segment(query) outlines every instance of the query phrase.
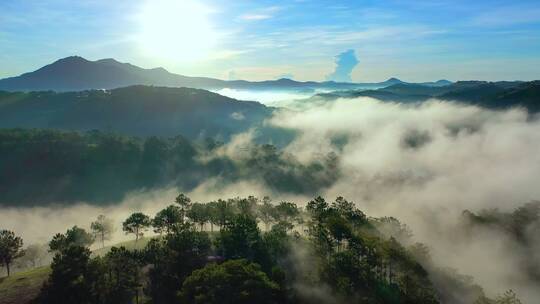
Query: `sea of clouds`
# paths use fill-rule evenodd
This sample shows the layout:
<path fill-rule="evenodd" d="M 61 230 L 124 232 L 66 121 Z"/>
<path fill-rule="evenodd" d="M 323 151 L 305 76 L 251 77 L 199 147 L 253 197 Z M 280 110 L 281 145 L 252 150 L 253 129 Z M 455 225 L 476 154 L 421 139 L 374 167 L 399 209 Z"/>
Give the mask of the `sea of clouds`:
<path fill-rule="evenodd" d="M 465 238 L 456 233 L 462 223 L 461 213 L 466 209 L 473 211 L 489 208 L 499 208 L 508 212 L 527 202 L 540 199 L 540 121 L 521 109 L 494 111 L 473 106 L 435 100 L 417 104 L 404 104 L 384 102 L 369 98 L 358 98 L 319 103 L 299 111 L 284 108 L 277 112 L 265 124 L 296 131 L 299 135 L 284 149 L 306 163 L 328 153 L 334 153 L 338 156 L 339 176 L 332 186 L 318 193 L 331 200 L 340 195 L 352 201 L 369 216 L 394 216 L 411 227 L 415 239 L 430 246 L 435 264 L 456 268 L 461 273 L 471 275 L 492 296 L 512 287 L 527 304 L 540 298 L 540 289 L 517 269 L 523 255 L 504 234 L 488 231 Z M 155 191 L 140 191 L 128 194 L 124 201 L 103 208 L 82 203 L 67 207 L 4 208 L 0 210 L 0 221 L 2 228 L 13 229 L 29 243 L 48 241 L 54 233 L 62 232 L 75 224 L 87 228 L 92 220 L 101 213 L 113 218 L 118 228 L 114 240 L 126 239 L 120 228 L 121 221 L 134 211 L 141 211 L 152 215 L 173 201 L 179 190 L 169 188 Z M 207 202 L 215 199 L 252 195 L 258 196 L 271 195 L 275 201 L 292 200 L 302 206 L 313 197 L 272 192 L 256 179 L 231 183 L 218 179 L 209 179 L 188 193 L 194 201 Z M 218 152 L 234 156 L 238 146 L 251 142 L 254 130 L 243 134 L 239 134 Z"/>

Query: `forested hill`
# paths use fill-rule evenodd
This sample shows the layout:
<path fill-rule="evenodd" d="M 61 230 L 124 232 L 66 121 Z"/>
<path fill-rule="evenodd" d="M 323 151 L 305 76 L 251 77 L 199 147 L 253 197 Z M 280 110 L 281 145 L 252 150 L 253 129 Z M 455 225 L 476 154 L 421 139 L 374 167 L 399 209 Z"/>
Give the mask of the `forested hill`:
<path fill-rule="evenodd" d="M 334 154 L 326 155 L 306 164 L 270 145 L 251 145 L 243 148 L 244 154 L 231 158 L 222 151 L 222 143 L 211 139 L 192 141 L 180 136 L 168 138 L 149 137 L 145 139 L 122 136 L 106 132 L 92 131 L 86 133 L 45 130 L 2 129 L 0 135 L 0 205 L 25 206 L 42 206 L 50 204 L 68 204 L 83 201 L 93 204 L 107 204 L 117 203 L 130 191 L 175 186 L 188 190 L 213 177 L 225 182 L 232 183 L 239 180 L 249 180 L 260 183 L 273 190 L 286 193 L 311 193 L 331 185 L 337 177 L 337 159 Z"/>
<path fill-rule="evenodd" d="M 514 107 L 520 107 L 526 109 L 531 113 L 536 113 L 540 112 L 540 81 L 534 81 L 526 82 L 514 81 L 510 82 L 506 81 L 495 82 L 475 81 L 459 81 L 455 83 L 443 86 L 429 86 L 418 84 L 400 83 L 375 90 L 358 90 L 340 91 L 317 94 L 306 102 L 322 100 L 327 101 L 334 100 L 338 98 L 346 98 L 369 97 L 384 101 L 399 102 L 423 102 L 434 98 L 450 102 L 456 102 L 475 105 L 490 109 L 506 109 Z"/>
<path fill-rule="evenodd" d="M 342 197 L 331 201 L 319 196 L 301 206 L 289 201 L 273 202 L 268 196 L 261 199 L 255 197 L 223 199 L 205 202 L 193 202 L 185 194 L 179 194 L 170 205 L 154 214 L 135 212 L 122 219 L 121 230 L 134 240 L 105 248 L 119 223 L 105 215 L 100 215 L 90 224 L 91 232 L 76 225 L 64 232 L 51 235 L 49 244 L 32 244 L 23 249 L 23 240 L 16 231 L 0 230 L 0 243 L 10 249 L 11 256 L 18 256 L 13 264 L 22 269 L 31 268 L 54 255 L 50 267 L 36 269 L 0 279 L 0 303 L 79 304 L 183 303 L 198 304 L 343 304 L 347 303 L 392 304 L 521 304 L 517 295 L 511 289 L 491 300 L 473 278 L 437 262 L 432 257 L 433 250 L 426 244 L 419 242 L 409 226 L 392 217 L 371 217 L 358 208 L 357 204 Z M 523 229 L 529 223 L 538 223 L 538 206 L 529 204 L 523 207 L 533 212 L 526 221 L 519 215 L 516 219 Z M 468 229 L 462 235 L 472 237 L 476 234 L 472 218 L 461 225 Z M 502 292 L 507 282 L 496 286 Z M 534 263 L 530 254 L 525 262 Z M 484 216 L 467 213 L 478 219 Z M 91 246 L 102 248 L 90 252 Z"/>
<path fill-rule="evenodd" d="M 104 90 L 58 93 L 49 91 L 45 92 L 14 93 L 0 92 L 0 128 L 48 128 L 84 131 L 96 129 L 117 132 L 122 134 L 140 136 L 175 136 L 180 134 L 188 138 L 211 137 L 226 139 L 232 134 L 246 130 L 260 123 L 272 113 L 272 109 L 256 102 L 240 101 L 219 95 L 205 90 L 185 88 L 173 88 L 142 86 L 133 86 L 108 91 Z"/>

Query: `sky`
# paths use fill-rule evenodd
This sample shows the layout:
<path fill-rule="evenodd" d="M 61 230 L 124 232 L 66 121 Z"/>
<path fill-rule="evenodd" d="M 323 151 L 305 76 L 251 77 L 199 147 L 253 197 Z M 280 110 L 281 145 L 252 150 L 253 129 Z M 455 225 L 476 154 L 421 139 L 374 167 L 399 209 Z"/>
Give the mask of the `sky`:
<path fill-rule="evenodd" d="M 489 0 L 466 1 L 458 0 L 384 1 L 302 0 L 81 0 L 1 0 L 0 5 L 0 77 L 14 76 L 31 71 L 64 57 L 78 55 L 91 60 L 110 58 L 148 68 L 161 66 L 174 73 L 230 79 L 264 80 L 285 77 L 297 80 L 374 82 L 396 77 L 405 81 L 462 80 L 527 80 L 540 79 L 540 2 L 536 0 L 505 1 Z"/>

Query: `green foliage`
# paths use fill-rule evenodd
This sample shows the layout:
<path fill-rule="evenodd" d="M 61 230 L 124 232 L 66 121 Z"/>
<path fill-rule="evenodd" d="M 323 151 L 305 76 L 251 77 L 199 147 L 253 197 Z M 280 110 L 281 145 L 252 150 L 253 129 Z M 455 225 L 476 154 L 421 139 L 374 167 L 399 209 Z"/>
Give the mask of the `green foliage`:
<path fill-rule="evenodd" d="M 287 259 L 291 252 L 291 245 L 292 237 L 287 234 L 288 226 L 277 224 L 272 227 L 270 231 L 266 232 L 263 236 L 263 240 L 266 248 L 267 253 L 271 260 L 272 265 L 277 265 L 285 259 Z"/>
<path fill-rule="evenodd" d="M 192 203 L 191 204 L 191 199 L 182 193 L 180 193 L 175 199 L 175 203 L 179 205 L 181 217 L 181 220 L 183 223 L 184 219 L 184 218 L 191 207 Z"/>
<path fill-rule="evenodd" d="M 238 199 L 234 200 L 239 213 L 246 216 L 251 216 L 249 217 L 255 218 L 256 216 L 256 212 L 258 201 L 258 199 L 252 196 L 247 197 L 249 198 Z"/>
<path fill-rule="evenodd" d="M 10 274 L 10 267 L 14 259 L 23 255 L 25 253 L 21 249 L 23 245 L 23 241 L 21 237 L 16 236 L 13 231 L 5 230 L 0 230 L 0 263 L 6 268 L 8 277 Z"/>
<path fill-rule="evenodd" d="M 90 252 L 88 248 L 73 245 L 64 248 L 56 254 L 51 265 L 52 272 L 48 280 L 43 287 L 39 299 L 39 303 L 82 303 L 97 303 L 96 295 L 93 291 L 95 283 L 94 274 L 94 269 L 91 269 L 90 256 Z"/>
<path fill-rule="evenodd" d="M 183 221 L 182 216 L 182 211 L 180 207 L 173 205 L 171 205 L 158 212 L 152 221 L 152 225 L 154 228 L 154 232 L 161 234 L 164 232 L 168 234 L 168 233 L 174 229 L 174 226 L 182 222 Z"/>
<path fill-rule="evenodd" d="M 258 206 L 258 217 L 265 225 L 266 231 L 270 230 L 269 229 L 270 224 L 274 221 L 274 207 L 271 203 L 269 197 L 264 197 L 262 203 L 262 205 Z"/>
<path fill-rule="evenodd" d="M 238 215 L 229 223 L 221 231 L 217 241 L 217 252 L 227 259 L 246 259 L 257 263 L 268 269 L 272 267 L 269 264 L 269 256 L 256 221 L 252 217 L 245 215 Z"/>
<path fill-rule="evenodd" d="M 142 259 L 138 253 L 129 251 L 123 247 L 119 248 L 113 247 L 107 255 L 103 258 L 98 257 L 91 259 L 88 248 L 77 246 L 70 246 L 63 249 L 55 255 L 51 267 L 52 271 L 48 279 L 43 286 L 38 299 L 38 303 L 70 303 L 115 304 L 126 304 L 133 303 L 133 299 L 138 297 L 141 284 L 141 273 Z"/>
<path fill-rule="evenodd" d="M 124 247 L 117 248 L 113 246 L 110 251 L 105 257 L 103 261 L 106 270 L 104 273 L 105 279 L 106 291 L 103 296 L 107 303 L 131 303 L 134 298 L 138 297 L 141 286 L 141 272 L 142 260 L 140 255 L 134 251 L 129 251 Z"/>
<path fill-rule="evenodd" d="M 144 235 L 144 232 L 152 223 L 148 216 L 140 212 L 136 212 L 129 216 L 123 223 L 123 230 L 127 234 L 131 234 L 129 233 L 135 234 L 135 239 L 137 242 L 139 238 Z"/>
<path fill-rule="evenodd" d="M 107 91 L 99 90 L 76 92 L 31 92 L 13 96 L 0 94 L 0 106 L 4 105 L 0 114 L 0 126 L 4 128 L 8 127 L 45 128 L 76 130 L 103 129 L 134 136 L 174 136 L 180 133 L 188 138 L 195 139 L 203 132 L 209 136 L 227 139 L 233 134 L 244 132 L 260 123 L 271 114 L 272 110 L 259 103 L 235 100 L 209 91 L 190 88 L 155 87 L 153 81 L 147 86 L 140 85 L 127 87 L 125 82 L 118 83 L 115 79 L 104 80 L 109 76 L 116 77 L 116 72 L 110 73 L 115 75 L 97 76 L 93 72 L 91 78 L 103 82 L 98 88 L 108 88 L 113 82 L 118 84 L 111 86 L 119 88 Z M 235 120 L 230 115 L 238 111 L 245 115 L 245 119 Z M 165 86 L 178 86 L 177 80 L 170 79 Z M 50 79 L 46 78 L 39 81 L 40 86 Z M 80 87 L 66 89 L 70 91 L 80 91 Z M 148 77 L 137 75 L 140 80 Z M 121 73 L 125 73 L 125 67 L 121 67 Z M 145 113 L 142 120 L 141 113 Z M 104 67 L 98 67 L 99 71 Z M 84 76 L 79 74 L 77 78 Z"/>
<path fill-rule="evenodd" d="M 424 268 L 416 262 L 410 253 L 393 238 L 387 239 L 380 239 L 381 233 L 372 227 L 363 213 L 355 207 L 353 203 L 339 197 L 332 204 L 328 204 L 323 198 L 319 197 L 308 203 L 307 209 L 311 216 L 308 233 L 312 240 L 314 249 L 319 257 L 319 263 L 321 280 L 333 288 L 334 292 L 341 297 L 352 298 L 361 301 L 379 303 L 438 303 L 435 292 Z"/>
<path fill-rule="evenodd" d="M 226 225 L 232 221 L 235 215 L 234 206 L 232 201 L 227 201 L 220 199 L 215 202 L 210 203 L 211 212 L 212 218 L 211 216 L 211 221 L 222 229 Z"/>
<path fill-rule="evenodd" d="M 147 245 L 144 251 L 145 262 L 154 266 L 148 272 L 149 282 L 145 291 L 150 297 L 153 303 L 174 303 L 184 280 L 194 270 L 203 267 L 210 252 L 211 242 L 206 232 L 196 232 L 190 224 L 183 224 L 176 226 L 171 233 L 161 238 L 152 239 Z"/>
<path fill-rule="evenodd" d="M 218 145 L 211 139 L 204 141 L 190 141 L 180 136 L 139 138 L 123 136 L 95 130 L 84 133 L 47 130 L 1 129 L 0 134 L 0 205 L 41 205 L 84 201 L 94 204 L 106 204 L 122 200 L 128 192 L 141 188 L 154 189 L 173 185 L 188 192 L 209 178 L 215 177 L 220 180 L 232 182 L 246 179 L 259 181 L 273 190 L 286 193 L 309 193 L 330 186 L 335 180 L 338 169 L 335 165 L 335 161 L 330 161 L 325 157 L 305 166 L 293 156 L 283 152 L 270 145 L 261 146 L 254 144 L 247 147 L 248 151 L 242 158 L 233 160 L 226 156 L 217 154 L 212 150 Z"/>
<path fill-rule="evenodd" d="M 192 222 L 200 225 L 200 230 L 202 231 L 205 223 L 209 222 L 211 218 L 210 209 L 208 204 L 194 203 L 191 207 L 189 211 L 187 212 L 187 216 Z"/>
<path fill-rule="evenodd" d="M 359 228 L 367 225 L 368 221 L 366 215 L 360 210 L 356 208 L 353 202 L 348 201 L 342 197 L 337 197 L 335 201 L 332 203 L 331 210 L 338 213 L 353 225 L 354 227 Z"/>
<path fill-rule="evenodd" d="M 195 271 L 187 278 L 183 284 L 180 297 L 185 303 L 216 304 L 223 304 L 280 303 L 280 291 L 278 285 L 270 280 L 266 274 L 260 270 L 259 266 L 246 260 L 232 260 L 219 265 L 215 264 L 211 264 L 201 269 Z"/>
<path fill-rule="evenodd" d="M 0 130 L 0 187 L 4 195 L 0 202 L 12 201 L 18 204 L 45 204 L 49 202 L 61 202 L 82 200 L 92 202 L 100 202 L 122 199 L 122 192 L 132 189 L 138 184 L 138 165 L 140 158 L 140 148 L 135 140 L 99 132 L 90 132 L 85 134 L 47 130 L 17 130 Z M 36 197 L 41 198 L 37 202 Z"/>
<path fill-rule="evenodd" d="M 280 202 L 274 209 L 272 214 L 275 221 L 287 224 L 292 228 L 294 226 L 293 223 L 299 218 L 300 212 L 296 204 L 289 202 Z"/>
<path fill-rule="evenodd" d="M 511 290 L 494 300 L 486 298 L 481 288 L 473 283 L 471 278 L 432 266 L 428 246 L 418 243 L 405 248 L 399 238 L 411 241 L 410 229 L 393 218 L 370 219 L 353 203 L 341 197 L 330 203 L 320 196 L 308 203 L 306 208 L 307 234 L 300 234 L 294 228 L 302 214 L 296 204 L 284 202 L 273 207 L 268 199 L 259 200 L 254 197 L 220 200 L 206 204 L 192 203 L 187 197 L 180 195 L 177 203 L 159 212 L 163 215 L 167 209 L 173 210 L 174 220 L 162 222 L 168 224 L 167 233 L 150 239 L 143 251 L 114 247 L 106 254 L 91 258 L 89 250 L 72 239 L 82 234 L 76 226 L 65 234 L 55 237 L 57 251 L 52 266 L 52 272 L 41 293 L 40 303 L 56 303 L 65 299 L 74 303 L 130 303 L 141 300 L 156 304 L 181 303 L 375 303 L 404 304 L 471 303 L 478 298 L 477 304 L 519 304 L 517 297 Z M 150 221 L 143 213 L 134 213 L 124 224 L 126 231 L 138 235 Z M 276 223 L 267 231 L 261 233 L 257 222 L 262 214 L 272 215 L 271 222 Z M 208 222 L 217 224 L 222 227 L 212 243 L 209 234 L 201 228 Z M 184 211 L 187 217 L 183 220 L 179 217 Z M 454 290 L 446 293 L 445 286 Z"/>
<path fill-rule="evenodd" d="M 103 249 L 105 240 L 109 240 L 114 229 L 112 221 L 104 216 L 105 215 L 99 215 L 96 221 L 92 222 L 90 227 L 94 234 L 94 238 L 100 240 Z"/>
<path fill-rule="evenodd" d="M 56 234 L 50 242 L 49 247 L 51 251 L 61 251 L 71 246 L 75 246 L 86 247 L 90 246 L 94 241 L 94 236 L 90 233 L 88 233 L 85 229 L 74 226 L 72 228 L 67 230 L 65 234 Z"/>

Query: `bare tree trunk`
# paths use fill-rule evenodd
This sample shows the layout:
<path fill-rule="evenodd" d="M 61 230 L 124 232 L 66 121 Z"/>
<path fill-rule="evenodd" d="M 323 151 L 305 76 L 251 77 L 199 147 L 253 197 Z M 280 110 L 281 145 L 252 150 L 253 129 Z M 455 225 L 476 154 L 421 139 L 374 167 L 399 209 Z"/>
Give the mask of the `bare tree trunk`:
<path fill-rule="evenodd" d="M 7 275 L 9 278 L 10 274 L 10 263 L 6 263 Z"/>

